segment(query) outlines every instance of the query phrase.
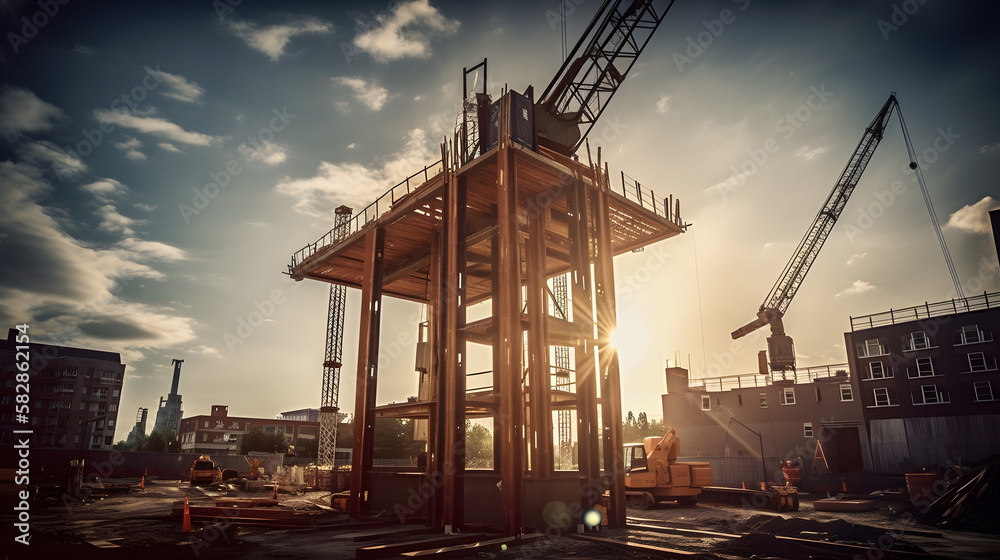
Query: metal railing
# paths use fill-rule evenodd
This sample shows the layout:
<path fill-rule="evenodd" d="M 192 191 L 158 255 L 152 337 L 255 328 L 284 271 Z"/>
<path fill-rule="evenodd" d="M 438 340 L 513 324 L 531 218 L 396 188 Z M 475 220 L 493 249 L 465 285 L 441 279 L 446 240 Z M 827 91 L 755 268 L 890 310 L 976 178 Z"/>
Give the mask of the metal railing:
<path fill-rule="evenodd" d="M 343 238 L 349 237 L 362 229 L 365 225 L 374 220 L 390 209 L 395 203 L 443 172 L 442 161 L 439 160 L 426 166 L 421 170 L 407 177 L 388 190 L 369 205 L 355 214 L 348 223 L 346 232 L 341 232 L 337 226 L 325 234 L 315 242 L 307 245 L 292 255 L 289 272 L 302 263 L 321 249 L 331 245 Z M 411 181 L 420 176 L 424 178 L 419 184 Z"/>
<path fill-rule="evenodd" d="M 874 314 L 850 318 L 852 331 L 889 325 L 893 325 L 899 322 L 906 322 L 979 310 L 994 308 L 1000 306 L 1000 292 L 988 293 L 984 291 L 982 295 L 948 300 L 934 303 L 926 303 L 921 305 Z"/>
<path fill-rule="evenodd" d="M 658 198 L 652 190 L 643 186 L 635 179 L 621 171 L 621 193 L 626 199 L 636 203 L 643 207 L 681 227 L 685 226 L 679 214 L 671 206 L 672 196 Z M 617 189 L 612 189 L 613 192 L 618 193 Z"/>
<path fill-rule="evenodd" d="M 795 383 L 810 383 L 817 379 L 840 378 L 846 383 L 850 378 L 849 367 L 847 363 L 834 364 L 801 368 L 793 372 L 773 372 L 769 375 L 753 374 L 742 374 L 689 380 L 689 388 L 703 388 L 707 391 L 718 391 L 754 387 L 764 387 L 772 385 L 775 381 L 791 381 Z"/>

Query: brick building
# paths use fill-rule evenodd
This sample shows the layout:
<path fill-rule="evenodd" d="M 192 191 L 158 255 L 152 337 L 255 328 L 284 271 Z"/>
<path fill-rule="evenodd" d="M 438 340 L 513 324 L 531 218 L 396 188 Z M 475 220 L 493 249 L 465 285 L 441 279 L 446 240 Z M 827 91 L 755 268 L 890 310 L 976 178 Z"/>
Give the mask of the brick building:
<path fill-rule="evenodd" d="M 29 343 L 30 371 L 28 424 L 17 423 L 15 418 L 16 388 L 15 377 L 19 360 L 16 339 L 19 333 L 16 329 L 10 329 L 6 340 L 0 340 L 0 369 L 3 373 L 3 384 L 0 389 L 0 443 L 6 446 L 12 443 L 12 430 L 32 429 L 32 448 L 91 449 L 111 450 L 113 443 L 125 370 L 119 353 L 33 343 Z"/>
<path fill-rule="evenodd" d="M 1000 330 L 1000 292 L 996 292 L 851 318 L 852 331 L 845 334 L 855 393 L 862 406 L 871 441 L 874 470 L 885 472 L 898 472 L 928 465 L 937 465 L 957 461 L 973 462 L 1000 452 L 1000 377 L 997 360 L 1000 348 L 994 337 Z"/>
<path fill-rule="evenodd" d="M 667 393 L 662 396 L 664 425 L 675 428 L 682 443 L 680 452 L 683 457 L 759 457 L 763 446 L 763 455 L 773 460 L 812 459 L 817 443 L 821 442 L 832 473 L 860 472 L 869 465 L 868 443 L 861 406 L 856 398 L 847 363 L 803 369 L 787 373 L 733 375 L 689 382 L 687 369 L 667 368 Z"/>
<path fill-rule="evenodd" d="M 212 405 L 211 414 L 182 418 L 180 431 L 178 435 L 182 452 L 190 453 L 203 453 L 219 455 L 234 454 L 239 453 L 239 437 L 255 426 L 267 433 L 281 434 L 289 444 L 298 439 L 316 439 L 318 435 L 318 421 L 291 420 L 280 418 L 270 419 L 228 416 L 228 405 Z M 302 414 L 286 413 L 294 417 Z M 304 411 L 293 411 L 297 413 Z"/>

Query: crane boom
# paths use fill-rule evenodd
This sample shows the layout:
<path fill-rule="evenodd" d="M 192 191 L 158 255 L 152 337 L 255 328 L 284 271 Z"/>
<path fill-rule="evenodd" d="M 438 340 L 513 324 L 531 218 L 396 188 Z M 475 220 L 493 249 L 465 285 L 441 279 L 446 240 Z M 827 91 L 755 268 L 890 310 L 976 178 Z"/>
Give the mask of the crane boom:
<path fill-rule="evenodd" d="M 733 339 L 737 339 L 750 333 L 767 324 L 771 325 L 772 334 L 782 339 L 773 341 L 769 338 L 772 368 L 780 370 L 794 369 L 794 353 L 791 347 L 791 339 L 784 335 L 781 320 L 841 214 L 883 136 L 886 127 L 897 102 L 894 94 L 890 94 L 886 102 L 867 128 L 831 192 L 758 311 L 758 318 L 732 333 Z"/>
<path fill-rule="evenodd" d="M 605 0 L 601 7 L 536 104 L 536 125 L 540 143 L 558 151 L 569 153 L 575 152 L 589 132 L 624 79 L 675 0 Z"/>

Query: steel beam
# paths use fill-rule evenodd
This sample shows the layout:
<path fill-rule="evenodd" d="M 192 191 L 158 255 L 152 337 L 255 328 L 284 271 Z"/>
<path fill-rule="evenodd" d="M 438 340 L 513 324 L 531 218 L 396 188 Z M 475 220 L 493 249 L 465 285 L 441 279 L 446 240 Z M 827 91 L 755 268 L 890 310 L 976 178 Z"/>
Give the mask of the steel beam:
<path fill-rule="evenodd" d="M 353 517 L 370 513 L 368 500 L 371 483 L 371 470 L 373 462 L 375 418 L 374 414 L 378 367 L 378 354 L 381 314 L 385 232 L 383 227 L 373 227 L 366 233 L 366 254 L 364 266 L 364 284 L 362 289 L 358 363 L 356 386 L 354 432 L 355 441 L 351 475 L 351 488 L 348 503 L 349 514 Z"/>
<path fill-rule="evenodd" d="M 581 496 L 581 508 L 588 510 L 598 503 L 601 491 L 599 457 L 599 420 L 597 416 L 597 395 L 594 335 L 594 322 L 590 252 L 591 240 L 590 213 L 587 206 L 587 188 L 582 180 L 574 180 L 567 190 L 567 205 L 570 216 L 569 231 L 573 323 L 576 329 L 575 361 L 577 398 L 577 424 L 579 467 L 582 479 Z"/>
<path fill-rule="evenodd" d="M 444 279 L 445 296 L 444 307 L 449 310 L 445 316 L 443 347 L 443 394 L 438 402 L 443 411 L 443 435 L 441 451 L 443 475 L 443 523 L 446 528 L 459 528 L 464 522 L 464 508 L 465 432 L 466 394 L 465 341 L 462 331 L 466 322 L 465 300 L 466 272 L 466 197 L 467 187 L 465 178 L 451 174 L 448 179 L 445 198 L 446 213 L 445 222 L 445 258 L 447 270 Z"/>
<path fill-rule="evenodd" d="M 609 490 L 608 525 L 612 528 L 622 528 L 626 525 L 624 490 L 624 472 L 620 377 L 617 351 L 610 343 L 610 338 L 617 326 L 613 256 L 611 241 L 611 225 L 608 211 L 606 191 L 601 187 L 592 193 L 592 206 L 595 216 L 595 274 L 596 321 L 598 329 L 598 347 L 602 404 L 602 436 L 604 471 L 612 478 Z"/>
<path fill-rule="evenodd" d="M 533 477 L 537 479 L 549 479 L 554 468 L 552 450 L 552 432 L 547 314 L 546 243 L 545 237 L 547 206 L 529 214 L 529 233 L 526 245 L 527 300 L 530 408 L 529 431 L 530 466 Z"/>
<path fill-rule="evenodd" d="M 524 440 L 523 421 L 523 400 L 521 379 L 522 365 L 521 292 L 521 264 L 518 229 L 518 207 L 515 158 L 510 145 L 510 95 L 501 98 L 499 114 L 499 146 L 497 163 L 498 181 L 497 199 L 499 235 L 497 262 L 498 283 L 493 290 L 499 312 L 497 317 L 498 334 L 494 350 L 495 375 L 500 377 L 500 437 L 502 441 L 500 458 L 501 498 L 501 512 L 503 529 L 506 536 L 518 535 L 524 532 L 522 446 Z"/>

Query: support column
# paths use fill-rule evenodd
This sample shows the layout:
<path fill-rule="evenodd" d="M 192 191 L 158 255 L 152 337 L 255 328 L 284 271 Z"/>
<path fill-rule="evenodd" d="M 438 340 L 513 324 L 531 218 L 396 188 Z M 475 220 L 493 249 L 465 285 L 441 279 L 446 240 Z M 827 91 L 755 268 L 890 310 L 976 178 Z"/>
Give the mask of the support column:
<path fill-rule="evenodd" d="M 374 447 L 375 399 L 376 395 L 381 309 L 385 233 L 382 227 L 373 227 L 366 235 L 366 250 L 364 266 L 364 282 L 362 289 L 358 364 L 356 386 L 354 432 L 356 452 L 352 459 L 351 488 L 348 507 L 350 516 L 355 517 L 369 513 L 369 492 L 371 488 L 371 473 Z"/>
<path fill-rule="evenodd" d="M 553 459 L 549 355 L 547 324 L 547 277 L 545 235 L 548 206 L 536 207 L 534 214 L 529 213 L 529 233 L 526 245 L 528 337 L 530 409 L 529 428 L 530 466 L 533 477 L 537 479 L 549 479 L 554 468 Z"/>
<path fill-rule="evenodd" d="M 611 478 L 609 493 L 608 523 L 610 528 L 623 528 L 626 523 L 623 448 L 620 377 L 617 351 L 609 342 L 611 334 L 617 327 L 613 255 L 611 241 L 611 228 L 606 189 L 600 188 L 593 192 L 592 205 L 595 214 L 596 236 L 595 274 L 596 320 L 598 331 L 599 356 L 602 406 L 602 434 L 604 454 L 604 470 Z"/>
<path fill-rule="evenodd" d="M 581 506 L 584 510 L 590 510 L 599 501 L 601 492 L 599 456 L 599 422 L 597 416 L 597 388 L 594 340 L 594 321 L 591 274 L 590 269 L 590 215 L 587 208 L 587 187 L 579 178 L 567 189 L 567 202 L 569 217 L 570 261 L 571 286 L 573 297 L 573 323 L 577 336 L 575 351 L 579 469 L 582 477 Z"/>
<path fill-rule="evenodd" d="M 499 254 L 496 258 L 499 284 L 492 288 L 500 315 L 496 316 L 498 331 L 494 346 L 494 375 L 499 376 L 500 398 L 501 478 L 501 514 L 505 536 L 519 535 L 524 532 L 522 444 L 524 438 L 521 378 L 522 364 L 521 295 L 521 267 L 518 228 L 518 204 L 514 155 L 510 147 L 509 127 L 510 119 L 510 95 L 501 99 L 499 117 L 498 184 L 497 196 L 498 204 Z"/>
<path fill-rule="evenodd" d="M 431 371 L 429 397 L 432 403 L 429 413 L 427 471 L 427 477 L 442 472 L 442 430 L 443 422 L 440 396 L 443 373 L 443 325 L 445 313 L 442 282 L 444 264 L 441 256 L 443 235 L 436 231 L 432 237 L 429 260 L 428 308 L 427 312 L 429 337 L 428 344 L 430 358 L 429 371 Z M 428 503 L 427 522 L 429 527 L 443 528 L 443 492 L 436 490 Z"/>
<path fill-rule="evenodd" d="M 465 339 L 462 333 L 466 321 L 465 298 L 466 274 L 466 182 L 464 178 L 451 175 L 448 180 L 445 202 L 446 213 L 445 220 L 445 257 L 447 269 L 444 283 L 445 291 L 444 306 L 450 310 L 445 319 L 443 351 L 444 355 L 442 393 L 439 403 L 443 410 L 442 466 L 443 470 L 443 522 L 446 532 L 461 526 L 464 521 L 464 493 L 466 388 Z"/>

